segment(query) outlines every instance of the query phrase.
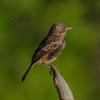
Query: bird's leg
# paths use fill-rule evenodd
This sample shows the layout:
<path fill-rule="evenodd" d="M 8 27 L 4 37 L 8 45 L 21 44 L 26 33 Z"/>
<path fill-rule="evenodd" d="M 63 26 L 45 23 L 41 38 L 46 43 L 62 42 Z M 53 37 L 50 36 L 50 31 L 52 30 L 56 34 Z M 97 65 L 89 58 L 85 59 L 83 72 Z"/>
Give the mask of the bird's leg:
<path fill-rule="evenodd" d="M 53 75 L 53 73 L 52 69 L 53 65 L 45 64 L 44 63 L 45 66 L 51 69 L 50 72 L 51 75 Z"/>
<path fill-rule="evenodd" d="M 47 67 L 51 69 L 51 65 L 47 64 L 42 64 L 45 65 Z"/>

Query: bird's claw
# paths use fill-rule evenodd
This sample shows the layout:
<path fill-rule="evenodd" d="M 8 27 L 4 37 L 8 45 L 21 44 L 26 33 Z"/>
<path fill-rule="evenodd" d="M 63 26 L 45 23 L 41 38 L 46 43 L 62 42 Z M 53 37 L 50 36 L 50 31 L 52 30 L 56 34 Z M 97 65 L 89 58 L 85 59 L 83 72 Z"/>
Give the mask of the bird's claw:
<path fill-rule="evenodd" d="M 50 74 L 53 75 L 53 67 L 52 69 L 53 65 L 43 64 L 50 69 Z"/>

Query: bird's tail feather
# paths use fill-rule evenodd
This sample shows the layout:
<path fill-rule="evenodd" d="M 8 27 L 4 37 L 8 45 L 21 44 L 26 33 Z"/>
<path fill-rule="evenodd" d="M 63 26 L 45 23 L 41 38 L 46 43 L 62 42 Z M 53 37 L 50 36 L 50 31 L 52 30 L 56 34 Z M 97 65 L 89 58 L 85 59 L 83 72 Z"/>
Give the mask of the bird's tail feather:
<path fill-rule="evenodd" d="M 29 67 L 25 73 L 22 78 L 22 83 L 24 81 L 26 77 L 29 72 L 34 66 L 36 63 L 33 64 L 33 62 Z"/>

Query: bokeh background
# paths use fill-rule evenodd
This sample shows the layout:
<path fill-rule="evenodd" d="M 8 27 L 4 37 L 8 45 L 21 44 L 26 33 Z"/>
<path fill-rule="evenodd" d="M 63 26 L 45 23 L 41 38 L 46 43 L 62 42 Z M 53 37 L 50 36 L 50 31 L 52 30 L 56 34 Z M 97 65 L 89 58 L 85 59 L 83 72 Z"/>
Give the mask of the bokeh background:
<path fill-rule="evenodd" d="M 59 71 L 68 83 L 73 93 L 76 100 L 100 100 L 100 0 L 43 0 L 0 0 L 0 100 L 59 100 L 58 95 L 54 86 L 52 77 L 49 73 L 49 69 L 44 66 L 38 65 L 31 70 L 23 84 L 21 83 L 21 79 L 24 73 L 30 64 L 31 62 L 31 58 L 35 50 L 38 46 L 42 39 L 47 35 L 50 28 L 53 24 L 58 23 L 63 23 L 74 28 L 66 34 L 67 45 L 66 47 L 56 61 L 51 64 L 56 66 Z"/>

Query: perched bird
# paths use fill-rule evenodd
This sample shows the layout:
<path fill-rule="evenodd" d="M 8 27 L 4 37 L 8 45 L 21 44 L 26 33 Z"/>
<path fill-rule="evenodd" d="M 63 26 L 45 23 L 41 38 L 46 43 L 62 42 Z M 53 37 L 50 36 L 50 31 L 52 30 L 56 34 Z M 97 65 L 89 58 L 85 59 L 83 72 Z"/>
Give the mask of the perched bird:
<path fill-rule="evenodd" d="M 48 35 L 46 36 L 40 44 L 36 51 L 35 52 L 32 58 L 32 61 L 29 67 L 22 78 L 22 82 L 24 81 L 28 73 L 31 69 L 32 68 L 33 68 L 35 64 L 40 64 L 45 65 L 49 67 L 49 63 L 50 63 L 56 60 L 58 56 L 64 48 L 66 44 L 65 37 L 65 33 L 66 35 L 67 30 L 72 29 L 72 27 L 67 27 L 65 24 L 59 23 L 55 24 L 51 27 L 51 28 Z"/>

